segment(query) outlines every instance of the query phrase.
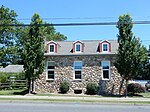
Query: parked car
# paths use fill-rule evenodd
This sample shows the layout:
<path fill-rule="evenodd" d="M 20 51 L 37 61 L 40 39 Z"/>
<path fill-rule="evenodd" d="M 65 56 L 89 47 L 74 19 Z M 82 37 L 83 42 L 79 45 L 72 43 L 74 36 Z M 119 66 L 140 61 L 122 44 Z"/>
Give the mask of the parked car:
<path fill-rule="evenodd" d="M 148 81 L 147 82 L 145 85 L 146 90 L 148 91 L 150 88 L 150 80 Z"/>

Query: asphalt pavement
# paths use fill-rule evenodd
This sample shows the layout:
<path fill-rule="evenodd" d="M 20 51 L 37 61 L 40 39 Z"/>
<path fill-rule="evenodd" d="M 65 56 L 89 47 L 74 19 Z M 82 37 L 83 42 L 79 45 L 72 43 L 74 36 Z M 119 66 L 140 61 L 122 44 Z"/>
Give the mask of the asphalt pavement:
<path fill-rule="evenodd" d="M 83 103 L 85 104 L 79 103 L 30 103 L 26 102 L 24 103 L 4 102 L 0 102 L 0 112 L 149 112 L 150 110 L 150 106 L 148 105 L 139 105 L 121 104 L 89 104 Z"/>

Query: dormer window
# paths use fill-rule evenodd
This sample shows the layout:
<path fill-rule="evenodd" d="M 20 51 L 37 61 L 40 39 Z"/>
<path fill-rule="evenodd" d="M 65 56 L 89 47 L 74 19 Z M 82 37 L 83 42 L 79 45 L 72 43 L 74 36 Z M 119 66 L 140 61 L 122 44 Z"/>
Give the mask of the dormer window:
<path fill-rule="evenodd" d="M 102 51 L 104 52 L 108 52 L 108 44 L 104 43 L 103 45 L 102 43 Z"/>
<path fill-rule="evenodd" d="M 58 49 L 58 43 L 54 42 L 55 41 L 51 41 L 47 43 L 48 49 L 47 48 L 47 53 L 57 53 Z"/>
<path fill-rule="evenodd" d="M 84 52 L 84 44 L 80 41 L 75 41 L 73 44 L 73 53 L 80 53 Z"/>
<path fill-rule="evenodd" d="M 81 52 L 81 45 L 80 44 L 76 44 L 75 51 L 77 52 Z"/>
<path fill-rule="evenodd" d="M 55 51 L 55 45 L 54 44 L 50 44 L 49 47 L 49 51 L 50 53 L 54 53 Z"/>
<path fill-rule="evenodd" d="M 99 46 L 100 48 L 100 52 L 104 53 L 111 52 L 111 43 L 109 41 L 105 40 L 106 41 L 101 41 Z"/>

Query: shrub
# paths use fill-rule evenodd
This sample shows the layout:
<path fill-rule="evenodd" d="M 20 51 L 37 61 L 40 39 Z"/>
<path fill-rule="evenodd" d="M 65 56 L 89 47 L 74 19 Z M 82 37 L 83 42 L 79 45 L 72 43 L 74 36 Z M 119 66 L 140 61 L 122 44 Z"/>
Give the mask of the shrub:
<path fill-rule="evenodd" d="M 60 83 L 60 92 L 64 94 L 67 93 L 70 87 L 69 82 L 65 81 L 64 81 Z"/>
<path fill-rule="evenodd" d="M 128 93 L 132 94 L 133 95 L 136 93 L 141 93 L 145 92 L 145 87 L 144 87 L 137 83 L 130 83 L 132 84 L 128 84 L 127 89 Z"/>
<path fill-rule="evenodd" d="M 85 92 L 90 95 L 94 95 L 97 94 L 98 90 L 98 85 L 95 83 L 88 83 L 86 87 L 87 91 Z"/>
<path fill-rule="evenodd" d="M 25 74 L 23 72 L 19 73 L 8 73 L 0 72 L 0 83 L 4 83 L 10 80 L 10 77 L 15 77 L 15 80 L 20 80 L 25 79 Z"/>
<path fill-rule="evenodd" d="M 5 74 L 0 74 L 0 83 L 4 83 L 8 81 L 8 76 L 4 75 Z"/>

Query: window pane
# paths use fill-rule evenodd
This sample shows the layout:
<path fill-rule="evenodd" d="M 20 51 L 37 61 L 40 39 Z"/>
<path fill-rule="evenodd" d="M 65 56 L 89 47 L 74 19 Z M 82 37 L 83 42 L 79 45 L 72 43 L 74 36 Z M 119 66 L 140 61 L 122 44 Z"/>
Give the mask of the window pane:
<path fill-rule="evenodd" d="M 80 51 L 80 45 L 76 45 L 76 51 Z"/>
<path fill-rule="evenodd" d="M 48 62 L 48 69 L 54 69 L 55 67 L 55 62 Z"/>
<path fill-rule="evenodd" d="M 102 69 L 109 69 L 109 66 L 107 65 L 102 67 L 104 68 Z"/>
<path fill-rule="evenodd" d="M 108 51 L 108 45 L 107 44 L 103 44 L 103 51 Z"/>
<path fill-rule="evenodd" d="M 75 71 L 75 79 L 81 79 L 81 71 Z"/>
<path fill-rule="evenodd" d="M 103 76 L 102 75 L 103 79 L 110 79 L 109 74 L 110 76 L 110 61 L 102 61 L 102 64 Z"/>
<path fill-rule="evenodd" d="M 75 66 L 75 69 L 82 69 L 82 66 Z"/>
<path fill-rule="evenodd" d="M 109 79 L 109 70 L 103 70 L 103 78 L 108 79 Z"/>
<path fill-rule="evenodd" d="M 50 52 L 54 52 L 54 45 L 50 45 Z"/>
<path fill-rule="evenodd" d="M 109 69 L 110 63 L 108 62 L 102 62 L 102 68 L 105 69 Z"/>
<path fill-rule="evenodd" d="M 81 75 L 81 71 L 75 71 L 75 75 Z"/>
<path fill-rule="evenodd" d="M 54 71 L 48 71 L 48 79 L 54 79 Z"/>
<path fill-rule="evenodd" d="M 74 69 L 82 69 L 82 62 L 75 62 L 74 65 Z"/>

